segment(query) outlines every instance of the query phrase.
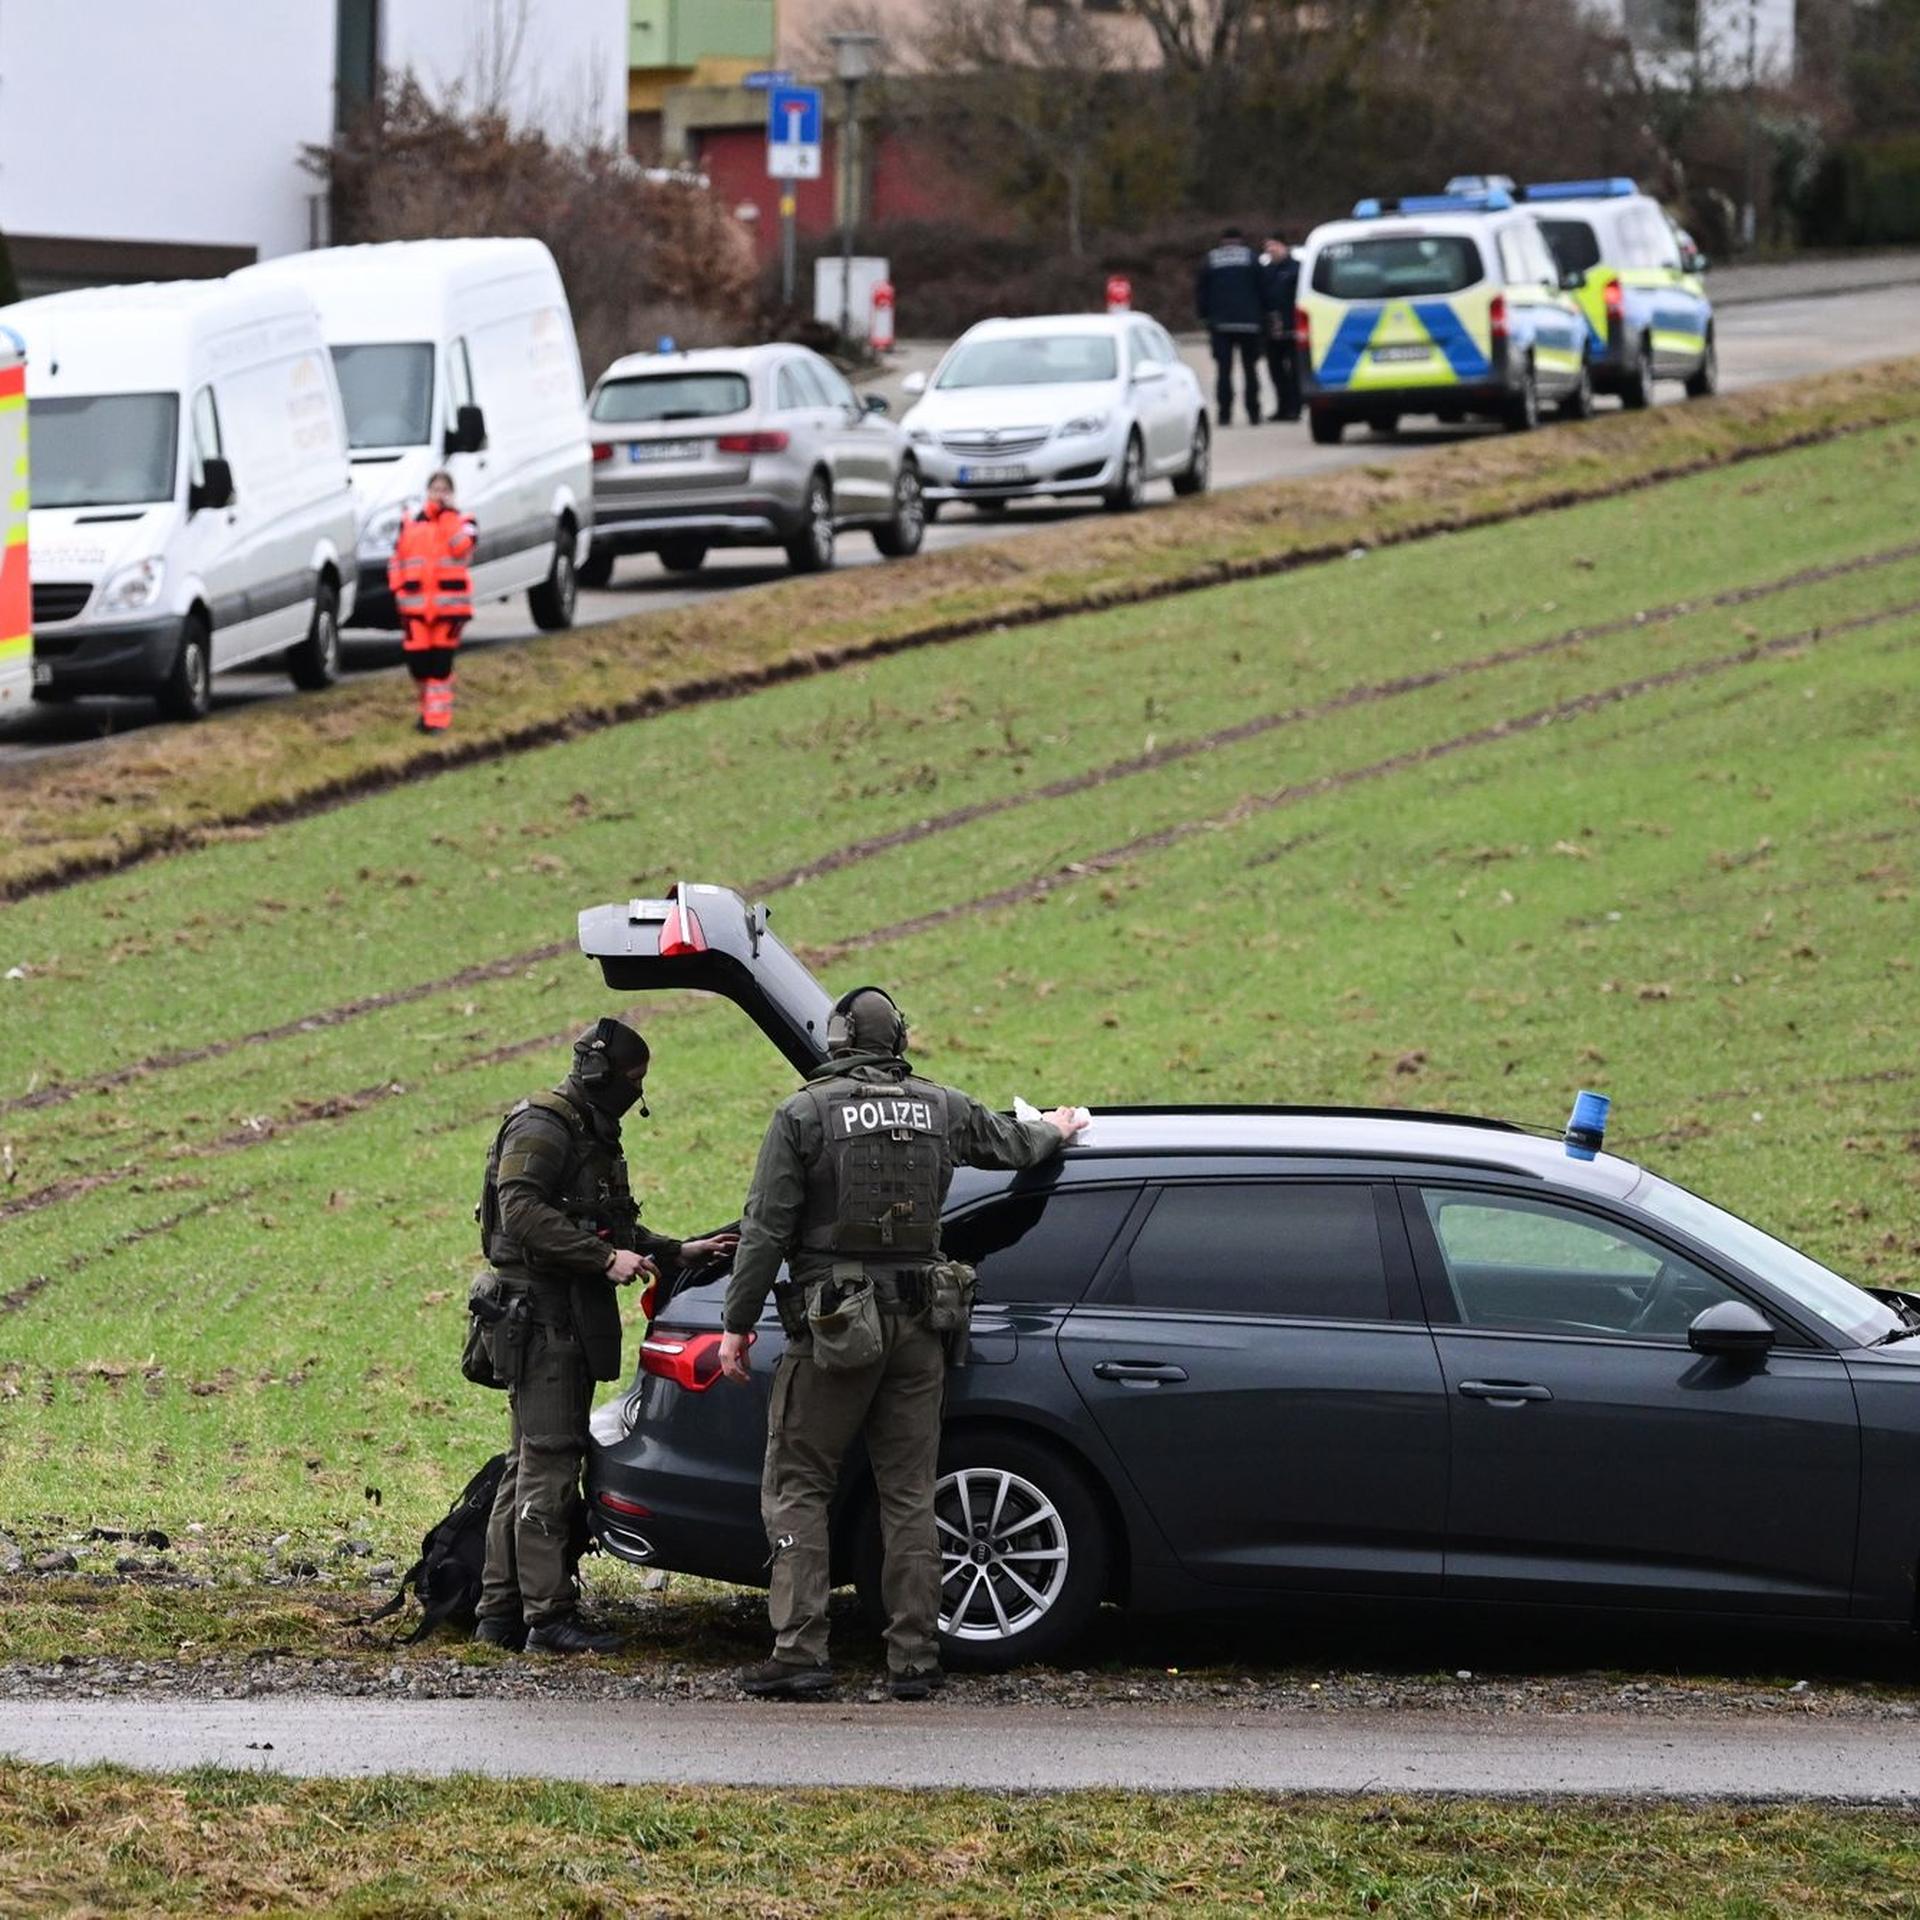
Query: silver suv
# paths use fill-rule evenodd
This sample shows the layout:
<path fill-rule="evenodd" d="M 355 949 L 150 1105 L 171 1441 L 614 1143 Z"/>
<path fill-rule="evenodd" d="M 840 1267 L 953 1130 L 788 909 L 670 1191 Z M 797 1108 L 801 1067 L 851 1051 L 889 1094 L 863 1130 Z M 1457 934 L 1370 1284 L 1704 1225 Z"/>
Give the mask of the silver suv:
<path fill-rule="evenodd" d="M 801 346 L 769 346 L 626 356 L 601 375 L 590 397 L 595 523 L 591 552 L 579 575 L 584 585 L 605 585 L 618 555 L 653 551 L 670 572 L 695 572 L 713 547 L 780 546 L 796 572 L 824 571 L 834 565 L 836 534 L 841 527 L 867 528 L 883 556 L 903 558 L 919 550 L 925 525 L 920 476 L 909 443 L 878 395 L 862 400 L 829 362 Z"/>

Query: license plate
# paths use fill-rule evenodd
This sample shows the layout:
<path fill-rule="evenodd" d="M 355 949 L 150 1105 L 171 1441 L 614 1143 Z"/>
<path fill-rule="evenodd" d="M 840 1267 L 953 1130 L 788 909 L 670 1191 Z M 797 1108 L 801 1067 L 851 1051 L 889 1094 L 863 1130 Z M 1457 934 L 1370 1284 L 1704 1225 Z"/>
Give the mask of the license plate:
<path fill-rule="evenodd" d="M 1026 482 L 1032 477 L 1028 466 L 1017 464 L 961 465 L 957 475 L 960 484 L 1012 484 Z"/>
<path fill-rule="evenodd" d="M 1377 363 L 1425 361 L 1431 357 L 1431 348 L 1426 345 L 1395 345 L 1371 349 L 1371 358 Z"/>
<path fill-rule="evenodd" d="M 32 669 L 32 679 L 34 686 L 50 686 L 54 677 L 51 662 L 35 660 Z"/>
<path fill-rule="evenodd" d="M 685 460 L 698 458 L 705 444 L 698 440 L 671 440 L 665 441 L 630 443 L 628 450 L 630 463 L 637 464 Z"/>

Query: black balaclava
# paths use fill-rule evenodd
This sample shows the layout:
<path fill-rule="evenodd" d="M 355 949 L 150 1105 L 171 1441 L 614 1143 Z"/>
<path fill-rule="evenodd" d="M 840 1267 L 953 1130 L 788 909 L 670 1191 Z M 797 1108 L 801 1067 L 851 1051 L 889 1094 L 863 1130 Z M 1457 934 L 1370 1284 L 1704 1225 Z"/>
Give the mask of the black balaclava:
<path fill-rule="evenodd" d="M 870 986 L 853 990 L 836 1003 L 827 1033 L 829 1053 L 835 1056 L 854 1054 L 894 1058 L 903 1054 L 907 1038 L 906 1022 L 891 997 L 882 988 Z"/>
<path fill-rule="evenodd" d="M 642 1035 L 619 1020 L 605 1016 L 575 1040 L 573 1078 L 594 1108 L 616 1122 L 643 1096 L 630 1075 L 644 1076 L 651 1053 Z"/>

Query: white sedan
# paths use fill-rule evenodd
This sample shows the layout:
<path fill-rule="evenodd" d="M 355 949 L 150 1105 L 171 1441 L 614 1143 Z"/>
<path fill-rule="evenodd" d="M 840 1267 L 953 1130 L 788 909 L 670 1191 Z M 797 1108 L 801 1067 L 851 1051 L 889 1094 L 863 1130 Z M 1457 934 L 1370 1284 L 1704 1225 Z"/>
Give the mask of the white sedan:
<path fill-rule="evenodd" d="M 929 518 L 944 503 L 963 499 L 991 511 L 1012 499 L 1096 495 L 1112 511 L 1140 507 L 1148 481 L 1166 477 L 1178 495 L 1204 492 L 1210 471 L 1210 432 L 1204 393 L 1164 328 L 1142 314 L 991 319 L 974 326 L 951 347 L 931 375 L 910 375 L 904 389 L 917 399 L 902 421 L 918 461 Z"/>

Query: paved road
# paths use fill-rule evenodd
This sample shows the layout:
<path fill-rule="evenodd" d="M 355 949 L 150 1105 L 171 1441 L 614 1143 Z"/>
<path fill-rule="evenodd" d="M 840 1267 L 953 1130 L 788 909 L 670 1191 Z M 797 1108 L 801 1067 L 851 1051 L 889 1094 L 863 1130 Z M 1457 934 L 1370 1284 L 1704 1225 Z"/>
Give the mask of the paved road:
<path fill-rule="evenodd" d="M 1854 365 L 1906 351 L 1920 334 L 1920 258 L 1893 256 L 1871 263 L 1878 274 L 1906 274 L 1906 281 L 1825 297 L 1834 270 L 1807 263 L 1778 268 L 1728 269 L 1726 279 L 1744 275 L 1737 300 L 1720 314 L 1722 384 L 1729 392 Z M 1215 440 L 1214 483 L 1224 489 L 1276 478 L 1306 476 L 1390 457 L 1404 457 L 1498 428 L 1417 426 L 1385 442 L 1354 430 L 1342 447 L 1315 447 L 1303 424 L 1229 427 Z M 717 552 L 694 581 L 667 575 L 650 556 L 624 559 L 608 589 L 581 595 L 582 625 L 698 601 L 713 594 L 764 585 L 787 577 L 778 557 Z M 0 767 L 54 754 L 83 752 L 102 737 L 153 724 L 153 709 L 145 700 L 104 700 L 33 709 L 0 727 Z M 1041 505 L 989 516 L 953 509 L 928 533 L 927 551 L 940 551 L 981 541 L 1014 537 L 1086 511 Z M 532 634 L 523 598 L 483 608 L 468 632 L 468 645 L 511 644 Z M 263 672 L 223 675 L 216 683 L 216 705 L 225 709 L 291 694 L 284 674 Z M 908 372 L 929 367 L 940 349 L 931 343 L 906 343 L 874 386 L 901 407 L 899 384 Z M 351 636 L 350 659 L 355 670 L 399 671 L 398 637 Z M 866 535 L 848 534 L 840 546 L 842 566 L 883 564 Z M 1201 341 L 1185 340 L 1182 351 L 1211 391 L 1211 365 Z M 1769 275 L 1794 291 L 1791 299 L 1760 299 Z M 1663 404 L 1680 404 L 1680 388 L 1671 382 L 1660 389 Z"/>
<path fill-rule="evenodd" d="M 1039 1790 L 1115 1787 L 1173 1791 L 1445 1792 L 1511 1796 L 1586 1795 L 1806 1800 L 1920 1800 L 1920 1746 L 1908 1721 L 1610 1715 L 1265 1714 L 1203 1709 L 911 1708 L 894 1705 L 745 1705 L 377 1700 L 282 1696 L 262 1700 L 10 1702 L 0 1726 L 0 1751 L 26 1760 L 78 1764 L 105 1760 L 151 1770 L 210 1764 L 310 1775 L 477 1772 L 597 1782 Z"/>

